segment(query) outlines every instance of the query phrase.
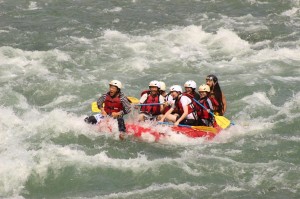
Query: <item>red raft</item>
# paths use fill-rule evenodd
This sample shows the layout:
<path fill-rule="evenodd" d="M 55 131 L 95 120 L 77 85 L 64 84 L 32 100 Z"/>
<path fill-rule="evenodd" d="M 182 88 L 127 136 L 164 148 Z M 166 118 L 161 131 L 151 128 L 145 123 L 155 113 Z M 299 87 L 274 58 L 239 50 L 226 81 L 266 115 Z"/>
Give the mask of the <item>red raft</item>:
<path fill-rule="evenodd" d="M 175 126 L 169 128 L 174 132 L 178 134 L 182 134 L 188 137 L 193 138 L 205 137 L 207 139 L 213 139 L 221 130 L 220 126 L 215 127 L 197 126 L 180 126 L 174 127 Z M 129 134 L 134 136 L 135 137 L 139 138 L 143 136 L 145 134 L 150 134 L 155 137 L 155 141 L 158 141 L 168 135 L 164 134 L 166 133 L 161 132 L 155 128 L 156 129 L 149 127 L 144 127 L 140 125 L 136 124 L 126 124 L 127 132 Z"/>

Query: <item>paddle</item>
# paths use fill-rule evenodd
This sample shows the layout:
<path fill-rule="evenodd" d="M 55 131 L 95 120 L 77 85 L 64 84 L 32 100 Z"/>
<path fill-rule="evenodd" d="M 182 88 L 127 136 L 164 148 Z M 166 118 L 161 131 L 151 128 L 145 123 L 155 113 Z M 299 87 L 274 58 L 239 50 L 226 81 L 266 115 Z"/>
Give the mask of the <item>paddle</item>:
<path fill-rule="evenodd" d="M 138 99 L 134 97 L 127 97 L 127 99 L 128 99 L 130 103 L 134 104 L 138 104 L 139 103 L 139 99 Z"/>
<path fill-rule="evenodd" d="M 180 124 L 177 126 L 190 128 L 194 129 L 207 132 L 216 133 L 218 132 L 217 129 L 213 128 L 214 127 L 202 126 L 196 126 L 184 125 Z M 173 123 L 165 122 L 158 122 L 158 124 L 160 124 L 173 125 Z"/>
<path fill-rule="evenodd" d="M 91 104 L 91 108 L 92 112 L 101 112 L 101 111 L 98 107 L 96 100 L 95 102 L 92 102 Z M 128 101 L 133 104 L 138 104 L 139 103 L 139 99 L 138 99 L 134 97 L 127 97 Z"/>
<path fill-rule="evenodd" d="M 218 129 L 212 128 L 214 127 L 204 126 L 195 126 L 183 125 L 179 124 L 178 126 L 190 128 L 202 131 L 210 132 L 215 133 L 219 132 L 216 130 Z"/>
<path fill-rule="evenodd" d="M 223 116 L 218 116 L 213 114 L 211 110 L 209 113 L 214 117 L 218 125 L 223 129 L 227 128 L 231 123 L 230 120 L 229 120 Z M 194 98 L 193 99 L 194 101 L 206 110 L 209 110 L 205 107 L 198 101 Z"/>
<path fill-rule="evenodd" d="M 136 106 L 153 106 L 158 105 L 162 105 L 165 103 L 150 103 L 148 104 L 133 104 Z"/>

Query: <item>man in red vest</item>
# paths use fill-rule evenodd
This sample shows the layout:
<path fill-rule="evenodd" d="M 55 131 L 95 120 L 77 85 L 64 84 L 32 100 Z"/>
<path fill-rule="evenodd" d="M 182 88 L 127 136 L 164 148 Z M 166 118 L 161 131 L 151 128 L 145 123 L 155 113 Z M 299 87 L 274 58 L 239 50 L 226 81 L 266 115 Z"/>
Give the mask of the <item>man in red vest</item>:
<path fill-rule="evenodd" d="M 160 94 L 160 90 L 161 86 L 159 81 L 154 80 L 149 83 L 149 90 L 146 90 L 141 93 L 140 103 L 144 105 L 142 106 L 141 107 L 139 117 L 139 121 L 144 121 L 147 119 L 152 120 L 157 119 L 157 117 L 161 114 L 163 109 L 164 97 Z"/>
<path fill-rule="evenodd" d="M 101 96 L 98 100 L 97 103 L 98 107 L 101 111 L 101 114 L 94 115 L 89 117 L 85 118 L 85 122 L 92 124 L 94 124 L 98 123 L 102 119 L 107 116 L 113 117 L 113 118 L 118 120 L 119 131 L 124 132 L 126 131 L 125 123 L 124 122 L 123 115 L 127 114 L 131 111 L 131 107 L 130 103 L 127 98 L 121 90 L 122 86 L 121 82 L 117 80 L 112 80 L 109 84 L 109 91 Z"/>

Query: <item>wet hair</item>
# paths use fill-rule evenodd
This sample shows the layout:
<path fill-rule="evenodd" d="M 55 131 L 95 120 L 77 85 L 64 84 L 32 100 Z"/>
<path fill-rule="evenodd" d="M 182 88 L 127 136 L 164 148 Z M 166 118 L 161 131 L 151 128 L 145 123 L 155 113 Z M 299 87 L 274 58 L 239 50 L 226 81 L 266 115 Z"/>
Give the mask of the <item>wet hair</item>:
<path fill-rule="evenodd" d="M 224 105 L 223 106 L 222 97 L 222 92 L 220 86 L 218 82 L 218 78 L 214 75 L 210 74 L 211 75 L 208 75 L 206 79 L 209 79 L 213 81 L 214 83 L 214 84 L 211 88 L 211 92 L 215 93 L 214 94 L 215 98 L 219 103 L 218 111 L 221 111 Z"/>
<path fill-rule="evenodd" d="M 217 81 L 218 83 L 218 79 L 215 75 L 211 74 L 207 76 L 206 79 L 209 79 L 216 83 Z"/>

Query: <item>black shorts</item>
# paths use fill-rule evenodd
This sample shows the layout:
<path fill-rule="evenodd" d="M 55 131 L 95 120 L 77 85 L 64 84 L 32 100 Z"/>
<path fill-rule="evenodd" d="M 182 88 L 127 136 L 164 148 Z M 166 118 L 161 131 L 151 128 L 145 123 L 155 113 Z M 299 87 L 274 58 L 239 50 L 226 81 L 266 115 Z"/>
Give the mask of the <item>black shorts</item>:
<path fill-rule="evenodd" d="M 199 119 L 198 124 L 201 126 L 213 126 L 213 121 L 210 119 Z"/>
<path fill-rule="evenodd" d="M 191 119 L 186 119 L 182 120 L 179 124 L 186 125 L 197 126 L 198 124 L 197 120 Z M 176 121 L 181 117 L 179 116 L 177 116 Z"/>

